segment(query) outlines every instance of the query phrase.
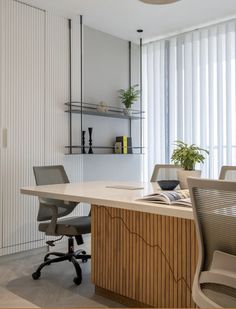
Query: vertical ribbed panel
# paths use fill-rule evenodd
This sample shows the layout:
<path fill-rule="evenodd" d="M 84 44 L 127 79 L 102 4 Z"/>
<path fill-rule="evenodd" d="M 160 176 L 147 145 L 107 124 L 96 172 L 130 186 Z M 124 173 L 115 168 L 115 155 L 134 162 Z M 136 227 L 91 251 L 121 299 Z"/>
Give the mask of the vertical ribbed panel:
<path fill-rule="evenodd" d="M 69 28 L 67 19 L 47 13 L 46 16 L 46 83 L 45 118 L 46 122 L 45 131 L 45 164 L 64 164 L 71 182 L 82 182 L 83 178 L 83 169 L 82 156 L 64 156 L 65 151 L 65 147 L 69 142 L 68 114 L 64 112 L 65 108 L 64 103 L 69 101 Z M 79 55 L 80 41 L 80 27 L 79 18 L 75 18 L 72 22 L 72 92 L 73 100 L 80 100 L 80 59 Z M 75 213 L 83 215 L 83 206 L 76 208 Z"/>
<path fill-rule="evenodd" d="M 32 168 L 34 165 L 57 164 L 64 164 L 71 182 L 83 182 L 83 163 L 82 156 L 64 157 L 64 146 L 68 144 L 68 115 L 64 113 L 64 103 L 69 99 L 69 37 L 68 20 L 62 17 L 55 16 L 12 0 L 0 0 L 0 122 L 1 130 L 0 141 L 1 145 L 0 162 L 1 173 L 0 184 L 0 192 L 1 196 L 0 205 L 0 256 L 17 252 L 36 248 L 44 245 L 44 235 L 38 232 L 38 225 L 36 220 L 38 208 L 38 199 L 26 196 L 20 194 L 20 187 L 34 184 Z M 79 18 L 75 18 L 72 22 L 72 90 L 73 100 L 80 100 L 80 60 L 79 56 L 80 40 L 80 27 Z M 8 144 L 4 149 L 2 135 L 7 128 Z M 83 215 L 84 210 L 82 206 L 76 209 L 75 213 Z"/>
<path fill-rule="evenodd" d="M 3 217 L 2 232 L 4 254 L 14 252 L 13 246 L 21 245 L 22 250 L 29 243 L 39 241 L 43 236 L 38 232 L 36 219 L 37 215 L 37 199 L 20 194 L 20 188 L 34 183 L 32 169 L 33 165 L 40 165 L 44 163 L 44 73 L 45 53 L 44 29 L 45 19 L 44 12 L 13 1 L 5 0 L 1 2 L 2 35 L 2 97 L 2 104 L 1 123 L 2 129 L 7 129 L 7 147 L 2 147 L 1 166 L 1 171 L 3 194 Z"/>
<path fill-rule="evenodd" d="M 198 249 L 194 221 L 192 220 L 171 217 L 100 206 L 92 206 L 92 282 L 95 284 L 97 291 L 122 303 L 129 307 L 178 308 L 194 308 L 195 306 L 192 297 L 192 287 L 197 263 Z"/>
<path fill-rule="evenodd" d="M 3 30 L 3 17 L 2 19 L 3 13 L 3 0 L 0 0 L 0 131 L 2 127 L 2 121 L 1 117 L 2 113 L 2 80 L 3 74 L 2 66 L 3 62 L 2 51 L 3 46 L 2 42 Z M 2 202 L 3 196 L 2 183 L 2 178 L 0 175 L 0 225 L 2 228 L 3 219 L 3 207 Z M 1 171 L 2 165 L 2 150 L 0 145 L 0 172 Z M 0 248 L 2 248 L 2 229 L 1 227 L 0 230 Z M 2 133 L 0 136 L 0 144 L 1 146 L 2 144 Z"/>
<path fill-rule="evenodd" d="M 45 164 L 59 164 L 63 163 L 64 153 L 64 147 L 68 142 L 68 126 L 67 115 L 64 111 L 64 103 L 68 101 L 69 93 L 69 39 L 68 20 L 64 18 L 55 16 L 48 13 L 46 13 L 46 75 L 45 114 Z"/>

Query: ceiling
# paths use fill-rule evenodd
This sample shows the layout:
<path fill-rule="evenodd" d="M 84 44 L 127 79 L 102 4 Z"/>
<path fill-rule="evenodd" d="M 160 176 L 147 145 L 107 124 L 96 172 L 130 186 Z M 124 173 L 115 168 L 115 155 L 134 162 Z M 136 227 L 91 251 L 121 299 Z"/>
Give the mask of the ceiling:
<path fill-rule="evenodd" d="M 183 0 L 172 4 L 164 5 L 152 5 L 143 3 L 137 0 L 22 0 L 26 3 L 43 9 L 52 10 L 61 15 L 68 17 L 75 15 L 84 15 L 84 24 L 102 31 L 127 40 L 135 41 L 138 37 L 136 30 L 140 28 L 144 30 L 143 37 L 147 41 L 162 36 L 192 28 L 210 22 L 236 16 L 236 0 Z"/>

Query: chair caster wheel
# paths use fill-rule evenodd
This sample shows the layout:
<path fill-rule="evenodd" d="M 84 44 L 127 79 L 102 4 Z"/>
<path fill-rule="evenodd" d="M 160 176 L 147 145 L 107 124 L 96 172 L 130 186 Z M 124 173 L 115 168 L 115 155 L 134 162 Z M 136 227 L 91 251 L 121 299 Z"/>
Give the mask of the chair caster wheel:
<path fill-rule="evenodd" d="M 40 278 L 41 274 L 41 272 L 36 272 L 32 274 L 32 278 L 35 280 L 38 280 Z"/>
<path fill-rule="evenodd" d="M 76 285 L 80 285 L 82 281 L 82 279 L 83 278 L 75 277 L 73 281 Z"/>
<path fill-rule="evenodd" d="M 82 263 L 87 263 L 88 259 L 87 258 L 83 258 L 85 259 L 82 259 Z M 82 251 L 81 253 L 82 255 L 86 255 L 87 254 L 86 251 Z"/>
<path fill-rule="evenodd" d="M 49 258 L 45 258 L 44 261 L 45 262 L 47 262 L 51 260 Z M 48 265 L 50 265 L 49 263 Z"/>

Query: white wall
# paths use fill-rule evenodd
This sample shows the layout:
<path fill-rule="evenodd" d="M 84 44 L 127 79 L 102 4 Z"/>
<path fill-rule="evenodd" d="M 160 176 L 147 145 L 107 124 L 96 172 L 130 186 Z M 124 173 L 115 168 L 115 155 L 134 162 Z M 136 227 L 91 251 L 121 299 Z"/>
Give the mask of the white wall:
<path fill-rule="evenodd" d="M 68 116 L 64 111 L 64 104 L 69 98 L 69 37 L 68 20 L 50 13 L 30 7 L 13 0 L 0 0 L 0 113 L 1 140 L 0 155 L 0 255 L 4 255 L 39 247 L 44 245 L 44 235 L 38 232 L 36 219 L 38 203 L 36 198 L 20 195 L 20 187 L 34 185 L 32 169 L 33 165 L 64 164 L 71 182 L 80 182 L 88 180 L 110 179 L 115 180 L 138 180 L 140 176 L 140 156 L 97 155 L 97 156 L 81 155 L 65 156 L 64 146 L 69 143 Z M 92 29 L 85 27 L 84 31 L 85 79 L 85 98 L 95 103 L 104 100 L 113 106 L 118 106 L 116 90 L 122 87 L 128 87 L 128 43 Z M 88 119 L 85 125 L 94 127 L 94 143 L 109 143 L 117 135 L 127 134 L 127 124 L 120 120 L 114 121 L 104 117 L 102 121 L 93 117 Z M 72 20 L 72 95 L 74 101 L 80 101 L 80 24 L 79 17 Z M 79 136 L 78 128 L 80 128 L 78 116 L 74 115 L 74 132 Z M 85 207 L 81 206 L 76 209 L 75 213 L 80 215 L 86 212 Z M 6 128 L 8 133 L 8 144 L 4 145 L 3 134 Z"/>
<path fill-rule="evenodd" d="M 129 88 L 129 47 L 128 42 L 91 28 L 84 26 L 84 101 L 90 103 L 97 104 L 101 101 L 106 102 L 109 106 L 122 107 L 119 98 L 118 90 L 122 88 Z M 140 159 L 140 155 L 97 155 L 93 156 L 87 155 L 83 157 L 84 169 L 84 181 L 95 180 L 118 180 L 127 181 L 140 179 L 140 170 L 141 164 Z M 116 136 L 129 135 L 129 121 L 123 119 L 105 118 L 93 116 L 83 116 L 83 129 L 87 131 L 87 140 L 88 138 L 88 127 L 93 127 L 93 144 L 96 146 L 110 146 L 114 145 Z M 132 49 L 132 84 L 139 83 L 139 59 L 137 46 L 134 45 Z M 139 144 L 139 122 L 133 121 L 132 126 L 133 134 L 132 134 L 134 146 Z M 112 152 L 112 150 L 102 151 L 100 152 Z"/>

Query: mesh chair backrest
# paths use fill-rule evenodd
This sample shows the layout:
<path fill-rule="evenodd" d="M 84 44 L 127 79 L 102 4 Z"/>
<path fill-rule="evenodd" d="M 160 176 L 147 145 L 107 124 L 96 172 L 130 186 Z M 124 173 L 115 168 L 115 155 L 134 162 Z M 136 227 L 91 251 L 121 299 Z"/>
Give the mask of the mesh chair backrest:
<path fill-rule="evenodd" d="M 236 181 L 236 166 L 222 166 L 220 173 L 219 179 L 222 180 Z"/>
<path fill-rule="evenodd" d="M 151 182 L 156 182 L 160 180 L 176 180 L 178 179 L 177 172 L 178 170 L 182 170 L 182 168 L 178 166 L 173 165 L 169 165 L 161 164 L 159 165 L 155 165 L 153 173 L 151 178 Z"/>
<path fill-rule="evenodd" d="M 63 166 L 42 166 L 40 167 L 33 167 L 36 183 L 38 185 L 47 185 L 60 184 L 69 183 L 69 180 Z M 38 215 L 37 220 L 40 221 L 47 221 L 52 219 L 52 213 L 50 209 L 47 205 L 56 205 L 58 209 L 58 218 L 63 217 L 69 214 L 73 211 L 77 204 L 73 202 L 67 202 L 59 200 L 53 199 L 43 198 L 39 198 L 40 203 Z"/>
<path fill-rule="evenodd" d="M 217 181 L 196 179 L 190 178 L 188 182 L 192 200 L 197 232 L 200 245 L 200 259 L 199 264 L 202 268 L 198 271 L 209 270 L 212 260 L 214 251 L 219 250 L 231 254 L 236 255 L 236 182 Z"/>

